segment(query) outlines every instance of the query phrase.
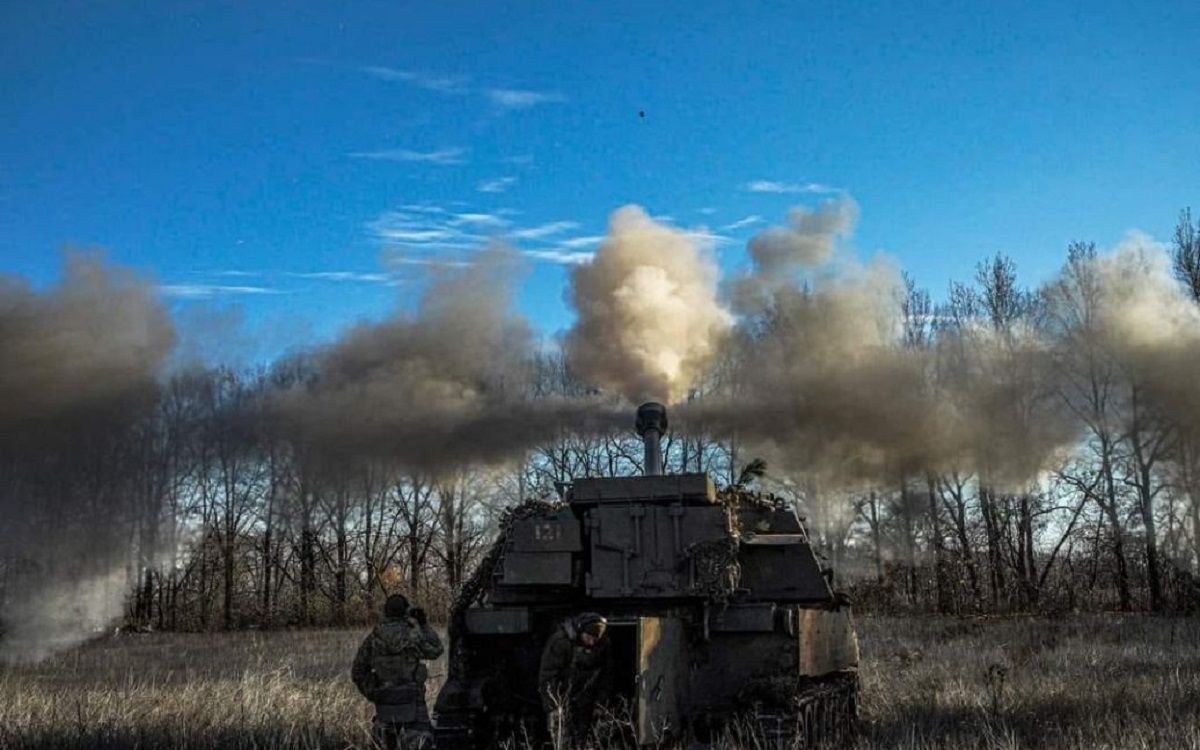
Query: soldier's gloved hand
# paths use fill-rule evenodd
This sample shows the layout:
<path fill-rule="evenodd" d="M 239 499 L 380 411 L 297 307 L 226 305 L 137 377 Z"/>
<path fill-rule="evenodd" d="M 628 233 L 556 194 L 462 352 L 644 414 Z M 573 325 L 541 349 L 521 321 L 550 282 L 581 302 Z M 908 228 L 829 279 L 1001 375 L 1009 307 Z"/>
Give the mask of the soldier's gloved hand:
<path fill-rule="evenodd" d="M 428 619 L 426 613 L 422 608 L 416 607 L 410 609 L 410 615 L 414 621 L 416 621 L 419 625 L 423 626 L 427 625 Z"/>

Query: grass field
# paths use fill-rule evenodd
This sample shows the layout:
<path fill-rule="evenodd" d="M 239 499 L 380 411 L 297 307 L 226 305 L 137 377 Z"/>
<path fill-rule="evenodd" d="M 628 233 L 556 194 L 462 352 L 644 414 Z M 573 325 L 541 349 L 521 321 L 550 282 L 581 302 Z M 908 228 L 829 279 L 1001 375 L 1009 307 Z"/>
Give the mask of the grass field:
<path fill-rule="evenodd" d="M 863 655 L 862 731 L 858 748 L 1200 748 L 1200 620 L 1097 616 L 1062 619 L 963 620 L 865 617 L 858 622 Z M 37 665 L 0 667 L 0 748 L 369 748 L 370 706 L 357 695 L 348 679 L 348 665 L 362 633 L 346 631 L 204 634 L 153 634 L 101 639 Z"/>

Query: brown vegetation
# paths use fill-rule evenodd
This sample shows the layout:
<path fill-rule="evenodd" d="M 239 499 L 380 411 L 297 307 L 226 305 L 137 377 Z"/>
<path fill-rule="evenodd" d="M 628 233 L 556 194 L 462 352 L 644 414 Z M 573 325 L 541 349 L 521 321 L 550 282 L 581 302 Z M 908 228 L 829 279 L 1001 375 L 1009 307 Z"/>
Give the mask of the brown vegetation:
<path fill-rule="evenodd" d="M 1200 623 L 1194 620 L 1132 616 L 1086 616 L 1055 620 L 1039 618 L 979 619 L 866 617 L 860 623 L 863 652 L 862 732 L 856 748 L 1200 748 Z M 0 746 L 8 748 L 250 748 L 369 747 L 370 706 L 353 691 L 347 669 L 361 632 L 348 630 L 215 634 L 153 634 L 103 638 L 34 666 L 6 667 L 0 673 Z"/>

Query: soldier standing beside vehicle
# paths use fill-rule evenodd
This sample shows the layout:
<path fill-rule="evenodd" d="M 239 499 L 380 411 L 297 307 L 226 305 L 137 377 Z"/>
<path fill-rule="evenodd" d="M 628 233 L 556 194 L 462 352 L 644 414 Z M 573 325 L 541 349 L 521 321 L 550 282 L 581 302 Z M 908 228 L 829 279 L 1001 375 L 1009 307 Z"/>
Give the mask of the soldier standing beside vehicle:
<path fill-rule="evenodd" d="M 607 620 L 597 613 L 587 612 L 565 620 L 555 630 L 546 643 L 541 658 L 539 672 L 539 689 L 552 741 L 557 748 L 568 742 L 576 744 L 585 739 L 591 726 L 596 705 L 611 693 L 612 676 L 611 651 L 606 636 Z"/>
<path fill-rule="evenodd" d="M 384 608 L 384 621 L 376 626 L 361 644 L 353 663 L 352 678 L 355 685 L 364 696 L 375 704 L 376 714 L 373 723 L 373 735 L 382 748 L 432 748 L 432 729 L 426 704 L 425 687 L 428 672 L 422 660 L 437 659 L 444 650 L 437 633 L 429 626 L 424 610 L 410 607 L 407 598 L 398 593 L 387 598 Z"/>

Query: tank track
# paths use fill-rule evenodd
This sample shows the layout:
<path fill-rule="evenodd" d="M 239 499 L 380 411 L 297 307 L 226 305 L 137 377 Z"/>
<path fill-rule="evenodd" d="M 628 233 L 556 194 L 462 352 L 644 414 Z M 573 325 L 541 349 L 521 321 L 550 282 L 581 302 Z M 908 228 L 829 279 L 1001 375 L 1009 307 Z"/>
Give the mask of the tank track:
<path fill-rule="evenodd" d="M 856 734 L 858 718 L 858 680 L 856 672 L 828 677 L 803 687 L 794 696 L 786 708 L 756 706 L 751 714 L 755 731 L 759 733 L 764 747 L 779 750 L 798 748 L 833 748 L 847 746 Z"/>

